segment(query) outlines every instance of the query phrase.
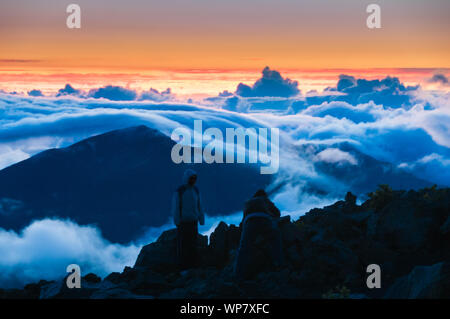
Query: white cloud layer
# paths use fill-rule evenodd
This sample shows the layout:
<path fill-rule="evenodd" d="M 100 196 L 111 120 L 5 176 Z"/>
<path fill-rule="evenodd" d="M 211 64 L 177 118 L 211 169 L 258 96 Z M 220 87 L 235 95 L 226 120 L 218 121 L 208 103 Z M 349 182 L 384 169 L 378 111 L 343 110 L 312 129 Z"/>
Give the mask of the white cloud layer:
<path fill-rule="evenodd" d="M 317 160 L 329 163 L 336 163 L 343 164 L 347 163 L 351 165 L 357 165 L 358 163 L 357 159 L 354 156 L 347 152 L 341 151 L 340 149 L 334 148 L 327 148 L 316 155 Z"/>
<path fill-rule="evenodd" d="M 24 229 L 19 234 L 12 231 L 7 231 L 0 228 L 0 277 L 0 287 L 20 286 L 20 284 L 38 281 L 42 279 L 50 280 L 66 276 L 65 270 L 68 265 L 74 263 L 80 265 L 82 271 L 82 275 L 91 272 L 104 276 L 113 271 L 122 271 L 125 265 L 133 265 L 141 247 L 132 244 L 125 246 L 110 243 L 103 239 L 98 229 L 92 226 L 80 226 L 70 221 L 65 221 L 49 219 L 34 222 Z"/>

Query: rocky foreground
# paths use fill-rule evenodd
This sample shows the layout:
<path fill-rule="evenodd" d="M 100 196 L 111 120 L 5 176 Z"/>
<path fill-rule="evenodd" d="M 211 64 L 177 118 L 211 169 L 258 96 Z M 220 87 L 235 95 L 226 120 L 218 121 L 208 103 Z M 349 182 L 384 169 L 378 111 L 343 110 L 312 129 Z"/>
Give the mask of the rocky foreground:
<path fill-rule="evenodd" d="M 419 191 L 392 191 L 388 186 L 382 186 L 375 192 L 370 194 L 368 200 L 361 205 L 356 205 L 356 198 L 349 193 L 344 200 L 322 209 L 314 209 L 292 223 L 288 216 L 280 219 L 286 265 L 277 271 L 256 273 L 253 279 L 237 283 L 233 277 L 233 266 L 241 232 L 239 227 L 220 223 L 211 235 L 209 244 L 206 236 L 199 236 L 199 248 L 202 257 L 199 268 L 179 272 L 175 261 L 176 229 L 165 231 L 157 241 L 143 247 L 133 267 L 126 267 L 122 273 L 112 273 L 103 279 L 93 274 L 83 276 L 81 289 L 68 289 L 63 281 L 43 281 L 25 286 L 22 290 L 0 290 L 0 298 L 228 298 L 450 298 L 450 189 L 427 188 Z M 381 288 L 369 289 L 366 284 L 367 277 L 366 266 L 377 263 L 381 268 Z M 261 261 L 255 260 L 255 266 Z"/>

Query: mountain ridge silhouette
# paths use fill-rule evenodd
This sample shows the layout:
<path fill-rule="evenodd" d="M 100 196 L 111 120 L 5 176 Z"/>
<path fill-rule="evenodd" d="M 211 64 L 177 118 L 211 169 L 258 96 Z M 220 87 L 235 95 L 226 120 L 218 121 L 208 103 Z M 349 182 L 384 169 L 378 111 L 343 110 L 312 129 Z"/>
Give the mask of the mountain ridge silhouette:
<path fill-rule="evenodd" d="M 29 224 L 33 220 L 49 217 L 71 219 L 82 225 L 91 224 L 97 225 L 105 238 L 113 242 L 126 243 L 137 238 L 145 232 L 146 227 L 158 227 L 170 221 L 171 195 L 181 183 L 184 170 L 189 167 L 197 171 L 199 176 L 198 186 L 202 192 L 205 210 L 209 216 L 229 214 L 241 210 L 241 204 L 257 189 L 269 184 L 271 176 L 259 174 L 259 167 L 255 164 L 226 165 L 216 164 L 174 164 L 170 157 L 170 152 L 175 142 L 165 135 L 156 130 L 140 125 L 96 135 L 64 148 L 46 150 L 28 159 L 10 166 L 0 171 L 0 199 L 13 200 L 18 202 L 14 210 L 0 214 L 0 224 L 2 228 L 18 231 Z"/>

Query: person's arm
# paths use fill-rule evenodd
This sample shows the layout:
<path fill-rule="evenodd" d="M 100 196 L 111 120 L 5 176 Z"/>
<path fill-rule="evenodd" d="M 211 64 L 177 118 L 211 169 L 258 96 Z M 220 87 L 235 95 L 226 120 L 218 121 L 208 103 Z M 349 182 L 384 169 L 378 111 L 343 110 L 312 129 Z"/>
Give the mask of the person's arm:
<path fill-rule="evenodd" d="M 178 192 L 175 192 L 172 197 L 172 214 L 174 221 L 174 223 L 177 227 L 180 223 L 180 212 L 179 201 L 179 197 Z"/>
<path fill-rule="evenodd" d="M 205 221 L 205 218 L 203 210 L 201 198 L 200 193 L 198 195 L 198 210 L 199 215 L 198 218 L 200 225 L 204 225 Z"/>
<path fill-rule="evenodd" d="M 249 201 L 246 201 L 244 205 L 243 212 L 243 217 L 242 221 L 244 220 L 249 213 Z"/>
<path fill-rule="evenodd" d="M 270 214 L 275 217 L 280 217 L 281 215 L 280 210 L 276 207 L 274 203 L 268 199 L 267 200 L 268 206 Z"/>

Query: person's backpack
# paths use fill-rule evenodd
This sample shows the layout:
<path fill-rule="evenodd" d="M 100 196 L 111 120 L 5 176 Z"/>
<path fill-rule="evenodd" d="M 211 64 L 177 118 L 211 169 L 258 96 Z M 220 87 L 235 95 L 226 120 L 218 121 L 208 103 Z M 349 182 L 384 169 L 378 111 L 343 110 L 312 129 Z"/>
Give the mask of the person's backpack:
<path fill-rule="evenodd" d="M 179 200 L 179 206 L 180 222 L 182 219 L 182 196 L 187 189 L 188 186 L 186 185 L 182 185 L 177 189 Z M 198 188 L 195 186 L 193 186 L 195 193 L 196 191 L 197 197 L 197 202 L 199 213 L 200 211 L 200 197 Z"/>

